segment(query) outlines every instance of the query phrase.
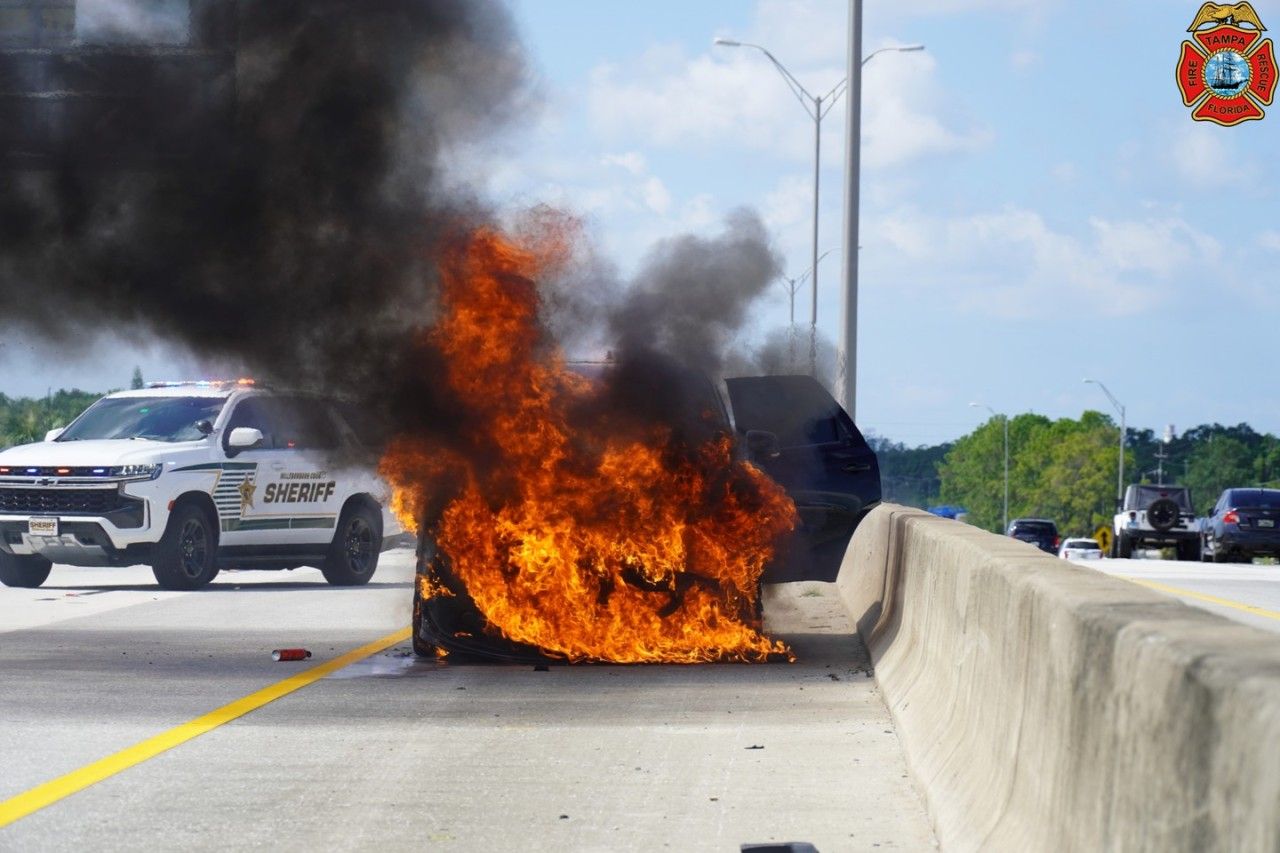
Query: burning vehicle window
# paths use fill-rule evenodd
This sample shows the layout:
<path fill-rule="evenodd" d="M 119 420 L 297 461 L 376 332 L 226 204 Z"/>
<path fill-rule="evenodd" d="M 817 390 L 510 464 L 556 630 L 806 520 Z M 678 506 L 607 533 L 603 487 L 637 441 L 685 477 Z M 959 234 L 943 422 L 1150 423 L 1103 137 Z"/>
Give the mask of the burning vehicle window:
<path fill-rule="evenodd" d="M 202 421 L 213 422 L 223 407 L 224 399 L 204 397 L 178 398 L 142 398 L 130 397 L 101 399 L 82 414 L 57 440 L 62 441 L 130 439 L 142 439 L 172 442 L 200 440 L 204 435 L 196 425 Z"/>

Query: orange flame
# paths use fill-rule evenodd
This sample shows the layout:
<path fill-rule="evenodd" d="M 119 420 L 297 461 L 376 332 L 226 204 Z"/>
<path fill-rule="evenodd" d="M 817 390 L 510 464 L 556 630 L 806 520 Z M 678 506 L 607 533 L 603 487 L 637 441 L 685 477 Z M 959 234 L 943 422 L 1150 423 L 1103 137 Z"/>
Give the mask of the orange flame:
<path fill-rule="evenodd" d="M 670 453 L 670 429 L 652 427 L 640 438 L 603 427 L 573 425 L 569 416 L 600 391 L 596 385 L 566 368 L 561 352 L 547 344 L 539 324 L 536 279 L 567 260 L 571 246 L 559 231 L 518 239 L 487 230 L 476 231 L 446 254 L 442 262 L 441 316 L 430 336 L 445 358 L 445 380 L 463 401 L 477 429 L 471 453 L 445 450 L 411 434 L 398 437 L 385 454 L 380 470 L 395 488 L 393 508 L 411 530 L 432 506 L 442 505 L 430 522 L 436 544 L 495 634 L 572 661 L 655 662 L 757 661 L 789 653 L 784 644 L 761 635 L 754 617 L 761 575 L 779 538 L 795 525 L 795 507 L 782 489 L 752 465 L 733 459 L 731 438 L 723 434 L 688 453 Z M 425 597 L 449 593 L 422 577 Z"/>

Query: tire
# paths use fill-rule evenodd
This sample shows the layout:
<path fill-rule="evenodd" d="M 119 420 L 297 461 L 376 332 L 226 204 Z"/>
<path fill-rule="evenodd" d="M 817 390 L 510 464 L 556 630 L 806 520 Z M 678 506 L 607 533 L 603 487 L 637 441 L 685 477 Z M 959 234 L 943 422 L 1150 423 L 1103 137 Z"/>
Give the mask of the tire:
<path fill-rule="evenodd" d="M 1168 498 L 1159 498 L 1150 505 L 1146 512 L 1146 517 L 1152 528 L 1157 531 L 1162 532 L 1172 529 L 1178 522 L 1180 515 L 1180 509 L 1174 501 Z"/>
<path fill-rule="evenodd" d="M 436 647 L 422 639 L 419 634 L 421 626 L 423 600 L 420 587 L 415 576 L 415 586 L 413 604 L 411 631 L 412 650 L 415 656 L 421 658 L 434 659 L 436 655 Z"/>
<path fill-rule="evenodd" d="M 348 507 L 340 516 L 334 538 L 324 561 L 322 572 L 329 584 L 337 586 L 356 586 L 368 583 L 376 570 L 381 549 L 382 537 L 381 515 L 373 510 L 366 504 L 358 503 Z"/>
<path fill-rule="evenodd" d="M 152 570 L 159 585 L 165 590 L 190 591 L 205 587 L 216 575 L 217 529 L 207 512 L 197 504 L 188 503 L 178 506 L 171 515 L 164 534 L 156 547 Z"/>
<path fill-rule="evenodd" d="M 1196 561 L 1198 557 L 1199 541 L 1191 541 L 1179 542 L 1176 548 L 1176 557 L 1178 561 Z"/>
<path fill-rule="evenodd" d="M 0 552 L 0 583 L 8 587 L 21 588 L 39 588 L 51 573 L 52 564 L 50 560 L 36 555 L 16 555 Z"/>
<path fill-rule="evenodd" d="M 1132 557 L 1133 547 L 1132 541 L 1128 535 L 1122 533 L 1117 539 L 1117 549 L 1119 558 L 1124 559 L 1129 559 Z"/>

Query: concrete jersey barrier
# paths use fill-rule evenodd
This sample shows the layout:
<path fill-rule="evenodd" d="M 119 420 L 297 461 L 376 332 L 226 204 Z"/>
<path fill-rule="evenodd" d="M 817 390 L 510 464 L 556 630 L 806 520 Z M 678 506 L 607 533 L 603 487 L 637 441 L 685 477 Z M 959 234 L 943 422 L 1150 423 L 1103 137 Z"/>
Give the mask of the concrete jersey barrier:
<path fill-rule="evenodd" d="M 909 764 L 924 790 L 939 842 L 947 850 L 1265 850 L 1280 850 L 1280 638 L 1186 605 L 1143 587 L 1061 561 L 1021 542 L 901 506 L 883 505 L 866 517 L 852 539 L 836 584 L 868 647 L 883 694 L 896 721 Z"/>

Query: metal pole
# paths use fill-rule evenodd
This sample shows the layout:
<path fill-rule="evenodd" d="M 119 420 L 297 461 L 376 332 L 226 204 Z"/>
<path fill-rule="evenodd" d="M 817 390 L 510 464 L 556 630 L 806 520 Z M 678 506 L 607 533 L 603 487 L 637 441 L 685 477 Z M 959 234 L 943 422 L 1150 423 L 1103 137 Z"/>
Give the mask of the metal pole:
<path fill-rule="evenodd" d="M 1004 527 L 1001 533 L 1007 533 L 1009 524 L 1009 425 L 1008 414 L 1003 414 L 1002 418 L 1004 422 L 1004 497 L 1003 520 Z"/>
<path fill-rule="evenodd" d="M 1120 453 L 1118 469 L 1118 486 L 1117 511 L 1123 508 L 1124 492 L 1124 461 L 1126 441 L 1126 413 L 1124 405 L 1119 405 L 1120 421 Z"/>
<path fill-rule="evenodd" d="M 821 126 L 822 118 L 822 97 L 817 97 L 814 101 L 815 135 L 813 224 L 811 291 L 811 318 L 809 364 L 811 376 L 816 377 L 817 343 L 818 281 L 819 245 L 819 209 L 820 175 Z"/>
<path fill-rule="evenodd" d="M 849 42 L 847 59 L 848 77 L 848 105 L 845 142 L 846 149 L 845 174 L 842 311 L 838 358 L 837 396 L 851 418 L 856 419 L 856 395 L 857 355 L 860 171 L 862 43 L 862 0 L 849 0 Z"/>
<path fill-rule="evenodd" d="M 1124 453 L 1126 442 L 1126 409 L 1115 397 L 1103 383 L 1094 379 L 1086 378 L 1082 381 L 1087 384 L 1095 384 L 1102 390 L 1120 416 L 1120 452 L 1118 466 L 1118 480 L 1117 511 L 1123 508 L 1124 492 Z"/>

